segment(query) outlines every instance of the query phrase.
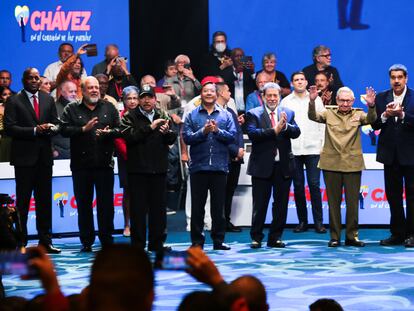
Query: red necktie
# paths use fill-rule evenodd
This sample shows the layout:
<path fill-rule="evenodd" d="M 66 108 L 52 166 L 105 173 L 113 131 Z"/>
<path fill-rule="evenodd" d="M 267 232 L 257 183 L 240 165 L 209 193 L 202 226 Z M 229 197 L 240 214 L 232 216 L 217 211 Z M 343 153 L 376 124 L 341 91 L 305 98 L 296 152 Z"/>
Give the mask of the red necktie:
<path fill-rule="evenodd" d="M 34 95 L 32 96 L 33 100 L 33 106 L 36 116 L 39 119 L 40 118 L 39 105 L 36 95 Z"/>
<path fill-rule="evenodd" d="M 275 114 L 273 110 L 271 113 L 270 111 L 270 116 L 272 127 L 275 127 L 276 126 L 276 122 L 274 116 Z"/>

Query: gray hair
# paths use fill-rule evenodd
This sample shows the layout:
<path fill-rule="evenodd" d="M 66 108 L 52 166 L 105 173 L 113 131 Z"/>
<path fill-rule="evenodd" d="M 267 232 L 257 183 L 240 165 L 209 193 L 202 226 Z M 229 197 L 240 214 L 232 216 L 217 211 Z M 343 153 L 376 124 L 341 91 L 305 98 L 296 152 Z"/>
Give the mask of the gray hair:
<path fill-rule="evenodd" d="M 269 89 L 274 89 L 278 90 L 279 96 L 281 91 L 281 90 L 280 86 L 276 83 L 272 82 L 269 82 L 265 84 L 263 88 L 263 93 L 266 94 L 266 91 Z"/>
<path fill-rule="evenodd" d="M 316 57 L 319 56 L 322 51 L 330 50 L 330 48 L 326 46 L 322 45 L 319 45 L 315 47 L 312 52 L 312 57 L 314 62 L 316 63 Z"/>
<path fill-rule="evenodd" d="M 389 69 L 389 75 L 391 75 L 391 72 L 394 71 L 402 71 L 404 72 L 404 76 L 407 76 L 408 72 L 408 71 L 405 65 L 401 64 L 393 64 Z"/>
<path fill-rule="evenodd" d="M 135 86 L 129 86 L 125 88 L 124 87 L 122 94 L 122 98 L 125 99 L 130 93 L 135 92 L 138 96 L 139 92 L 139 89 Z"/>
<path fill-rule="evenodd" d="M 276 61 L 277 58 L 275 53 L 271 52 L 267 52 L 269 53 L 265 53 L 262 58 L 262 64 L 264 67 L 265 60 L 269 60 L 274 59 Z"/>
<path fill-rule="evenodd" d="M 336 98 L 340 98 L 338 97 L 343 93 L 350 93 L 353 99 L 355 99 L 354 92 L 348 87 L 344 86 L 344 87 L 339 88 L 337 92 Z"/>

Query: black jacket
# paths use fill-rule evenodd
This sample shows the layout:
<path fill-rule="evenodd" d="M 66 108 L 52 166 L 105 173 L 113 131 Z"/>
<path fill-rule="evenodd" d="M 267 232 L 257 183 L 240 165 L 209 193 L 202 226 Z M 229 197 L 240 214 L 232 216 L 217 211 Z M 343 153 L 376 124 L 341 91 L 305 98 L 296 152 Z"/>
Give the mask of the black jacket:
<path fill-rule="evenodd" d="M 114 138 L 120 136 L 119 128 L 120 122 L 119 113 L 113 105 L 105 101 L 100 99 L 95 109 L 91 110 L 82 102 L 75 101 L 68 104 L 65 108 L 61 118 L 61 132 L 64 137 L 70 137 L 71 165 L 72 170 L 92 168 L 98 168 L 113 167 Z M 98 122 L 92 130 L 88 132 L 82 132 L 82 128 L 90 120 L 95 117 L 98 117 Z M 96 130 L 105 128 L 108 125 L 112 133 L 100 137 L 96 136 Z"/>
<path fill-rule="evenodd" d="M 121 131 L 127 143 L 127 169 L 128 173 L 163 174 L 167 172 L 168 166 L 168 159 L 169 145 L 172 145 L 176 139 L 177 133 L 170 130 L 167 134 L 162 134 L 158 129 L 152 130 L 150 126 L 151 124 L 150 120 L 142 114 L 139 108 L 137 108 L 124 114 L 121 123 Z M 154 120 L 162 118 L 165 119 L 169 117 L 156 109 L 155 111 Z"/>
<path fill-rule="evenodd" d="M 12 137 L 11 154 L 11 165 L 20 166 L 34 166 L 39 160 L 45 165 L 53 165 L 51 141 L 51 133 L 35 135 L 34 128 L 38 125 L 45 123 L 49 123 L 58 124 L 56 108 L 53 98 L 47 94 L 41 91 L 38 92 L 40 118 L 38 119 L 31 103 L 24 89 L 17 94 L 10 97 L 6 103 L 4 121 L 5 131 L 8 136 Z"/>

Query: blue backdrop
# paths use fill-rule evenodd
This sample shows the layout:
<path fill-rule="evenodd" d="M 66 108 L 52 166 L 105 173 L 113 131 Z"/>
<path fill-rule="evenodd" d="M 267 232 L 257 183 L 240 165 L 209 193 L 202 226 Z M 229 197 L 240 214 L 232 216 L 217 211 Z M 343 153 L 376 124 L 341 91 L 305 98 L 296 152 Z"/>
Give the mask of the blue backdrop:
<path fill-rule="evenodd" d="M 73 44 L 76 51 L 83 43 L 96 43 L 98 48 L 98 57 L 92 57 L 82 56 L 87 73 L 91 73 L 93 65 L 103 60 L 105 47 L 109 42 L 118 44 L 122 56 L 129 57 L 129 19 L 128 0 L 77 0 L 55 1 L 44 1 L 26 0 L 22 1 L 8 0 L 0 2 L 0 29 L 2 29 L 2 38 L 3 46 L 0 61 L 0 69 L 9 69 L 13 75 L 12 88 L 17 91 L 21 88 L 21 78 L 23 70 L 29 66 L 38 68 L 42 75 L 47 65 L 58 60 L 58 46 L 63 42 L 69 42 Z M 20 27 L 23 18 L 24 27 Z"/>
<path fill-rule="evenodd" d="M 330 46 L 332 54 L 332 65 L 338 68 L 343 82 L 354 90 L 357 100 L 356 105 L 362 105 L 359 101 L 359 95 L 364 94 L 366 86 L 373 86 L 378 92 L 389 87 L 388 68 L 395 63 L 404 63 L 409 71 L 414 69 L 414 59 L 412 55 L 414 44 L 411 33 L 414 28 L 414 2 L 409 0 L 388 1 L 384 0 L 351 0 L 347 1 L 321 0 L 310 1 L 306 0 L 263 0 L 259 1 L 241 0 L 236 1 L 226 0 L 210 0 L 210 33 L 221 29 L 228 34 L 228 43 L 231 48 L 242 47 L 247 55 L 252 55 L 257 69 L 261 69 L 261 58 L 264 53 L 270 51 L 276 52 L 278 59 L 277 68 L 289 77 L 292 72 L 299 70 L 312 63 L 311 50 L 319 44 Z M 369 26 L 366 30 L 338 29 L 338 6 L 339 2 L 348 3 L 346 16 L 350 16 L 352 3 L 361 2 L 361 23 Z M 364 152 L 376 152 L 368 135 L 363 135 L 363 144 Z"/>

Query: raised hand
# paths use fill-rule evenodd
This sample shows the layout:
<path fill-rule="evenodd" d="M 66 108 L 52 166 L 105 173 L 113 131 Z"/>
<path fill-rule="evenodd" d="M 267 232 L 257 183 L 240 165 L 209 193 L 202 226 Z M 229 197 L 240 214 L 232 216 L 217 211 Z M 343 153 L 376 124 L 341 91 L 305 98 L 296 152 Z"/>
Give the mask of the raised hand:
<path fill-rule="evenodd" d="M 311 85 L 313 86 L 310 86 L 309 91 L 310 100 L 313 101 L 317 98 L 318 94 L 318 90 L 316 86 L 315 85 Z"/>
<path fill-rule="evenodd" d="M 375 91 L 372 87 L 366 87 L 366 92 L 365 101 L 366 101 L 368 106 L 370 107 L 374 107 L 375 103 L 376 92 Z"/>
<path fill-rule="evenodd" d="M 82 127 L 82 132 L 88 132 L 94 128 L 94 127 L 98 122 L 98 117 L 95 117 L 93 118 L 87 122 L 87 124 Z"/>

